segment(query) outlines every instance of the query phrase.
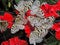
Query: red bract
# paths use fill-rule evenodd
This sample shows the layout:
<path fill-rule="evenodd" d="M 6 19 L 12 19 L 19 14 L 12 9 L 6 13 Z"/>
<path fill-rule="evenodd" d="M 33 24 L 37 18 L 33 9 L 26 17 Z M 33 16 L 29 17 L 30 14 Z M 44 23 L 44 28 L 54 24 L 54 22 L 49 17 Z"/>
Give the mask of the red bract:
<path fill-rule="evenodd" d="M 35 30 L 34 29 L 34 26 L 33 28 L 29 22 L 25 25 L 25 29 L 24 27 L 25 31 L 25 33 L 26 33 L 28 38 L 29 38 L 31 31 Z"/>
<path fill-rule="evenodd" d="M 55 34 L 56 39 L 59 40 L 60 40 L 60 22 L 56 22 L 58 23 L 53 24 L 52 29 L 56 31 Z"/>
<path fill-rule="evenodd" d="M 11 28 L 13 24 L 14 19 L 12 15 L 13 14 L 8 13 L 10 12 L 5 12 L 4 15 L 0 15 L 0 20 L 4 20 L 8 22 L 8 27 L 6 28 Z"/>
<path fill-rule="evenodd" d="M 56 32 L 59 31 L 60 31 L 60 22 L 53 24 L 52 29 L 56 31 Z"/>
<path fill-rule="evenodd" d="M 8 45 L 8 41 L 5 41 L 4 43 L 3 41 L 1 45 Z"/>
<path fill-rule="evenodd" d="M 25 14 L 25 18 L 28 18 L 26 17 L 31 16 L 31 10 L 28 10 Z"/>
<path fill-rule="evenodd" d="M 58 3 L 57 1 L 56 6 L 57 10 L 60 10 L 60 0 L 58 0 Z"/>
<path fill-rule="evenodd" d="M 28 10 L 25 14 L 25 16 L 26 20 L 28 16 L 36 16 L 36 14 L 32 15 L 34 14 L 31 14 L 31 10 Z"/>
<path fill-rule="evenodd" d="M 15 38 L 12 38 L 7 41 L 1 43 L 1 45 L 28 45 L 28 44 L 25 40 L 21 40 L 17 37 L 13 37 Z"/>
<path fill-rule="evenodd" d="M 25 32 L 27 35 L 28 38 L 31 32 L 31 30 L 29 26 L 27 24 L 25 27 Z"/>
<path fill-rule="evenodd" d="M 41 6 L 40 7 L 43 11 L 44 12 L 44 16 L 47 18 L 51 16 L 54 16 L 55 18 L 60 17 L 58 16 L 60 15 L 55 12 L 58 11 L 57 5 L 59 4 L 54 5 L 44 4 Z"/>
<path fill-rule="evenodd" d="M 51 16 L 52 15 L 48 12 L 50 12 L 50 7 L 52 7 L 48 4 L 44 4 L 41 6 L 40 7 L 43 11 L 44 12 L 44 16 L 47 17 Z"/>
<path fill-rule="evenodd" d="M 31 10 L 28 10 L 25 14 L 25 19 L 27 19 L 28 20 L 27 25 L 26 23 L 24 30 L 25 28 L 25 33 L 26 33 L 28 38 L 29 38 L 31 31 L 35 30 L 34 29 L 34 27 L 32 27 L 32 26 L 27 18 L 29 16 L 36 16 L 31 14 Z"/>
<path fill-rule="evenodd" d="M 60 31 L 57 31 L 55 34 L 56 39 L 59 40 L 60 40 Z"/>
<path fill-rule="evenodd" d="M 39 7 L 44 11 L 44 13 L 48 12 L 49 8 L 50 10 L 50 5 L 48 4 L 44 4 Z"/>

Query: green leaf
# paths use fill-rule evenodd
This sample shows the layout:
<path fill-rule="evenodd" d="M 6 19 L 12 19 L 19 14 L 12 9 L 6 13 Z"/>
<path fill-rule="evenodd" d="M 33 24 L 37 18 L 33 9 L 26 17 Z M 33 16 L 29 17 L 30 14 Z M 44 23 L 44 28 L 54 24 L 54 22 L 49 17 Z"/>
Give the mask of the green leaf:
<path fill-rule="evenodd" d="M 48 2 L 50 4 L 54 4 L 59 0 L 46 0 L 46 2 Z"/>
<path fill-rule="evenodd" d="M 48 45 L 57 45 L 57 42 L 51 42 L 53 43 L 49 43 Z"/>
<path fill-rule="evenodd" d="M 15 0 L 17 4 L 20 0 Z"/>
<path fill-rule="evenodd" d="M 51 43 L 57 41 L 55 38 L 56 37 L 51 36 L 47 39 L 48 43 Z"/>
<path fill-rule="evenodd" d="M 44 0 L 39 0 L 41 4 L 46 1 Z"/>

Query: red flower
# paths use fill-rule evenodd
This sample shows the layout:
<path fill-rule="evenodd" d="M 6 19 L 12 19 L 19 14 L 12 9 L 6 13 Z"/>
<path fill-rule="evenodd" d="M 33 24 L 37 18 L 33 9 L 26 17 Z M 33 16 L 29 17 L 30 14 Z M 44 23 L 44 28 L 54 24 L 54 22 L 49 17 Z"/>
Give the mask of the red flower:
<path fill-rule="evenodd" d="M 6 28 L 11 28 L 13 24 L 14 19 L 12 15 L 13 14 L 8 13 L 10 12 L 5 12 L 4 15 L 1 16 L 0 14 L 0 20 L 4 20 L 8 22 L 8 27 Z"/>
<path fill-rule="evenodd" d="M 59 31 L 60 31 L 60 22 L 53 24 L 52 29 L 56 31 L 56 32 Z"/>
<path fill-rule="evenodd" d="M 8 41 L 4 41 L 6 42 L 2 42 L 1 45 L 8 45 Z"/>
<path fill-rule="evenodd" d="M 56 13 L 57 8 L 58 9 L 56 5 L 55 5 L 43 4 L 40 8 L 43 10 L 45 18 L 46 17 L 47 18 L 51 16 L 54 16 L 56 18 L 60 16 Z"/>
<path fill-rule="evenodd" d="M 30 22 L 28 22 L 25 26 L 24 30 L 25 28 L 25 33 L 26 33 L 28 38 L 29 38 L 31 31 L 35 30 L 33 29 L 35 28 L 31 26 Z"/>
<path fill-rule="evenodd" d="M 51 6 L 48 4 L 44 4 L 39 7 L 44 11 L 45 14 L 47 10 L 48 11 L 49 10 Z"/>
<path fill-rule="evenodd" d="M 25 32 L 27 35 L 27 37 L 29 37 L 31 32 L 31 30 L 29 26 L 27 24 L 25 27 Z"/>
<path fill-rule="evenodd" d="M 57 10 L 60 10 L 60 0 L 58 0 L 58 3 L 57 1 L 56 6 Z"/>
<path fill-rule="evenodd" d="M 25 18 L 28 18 L 26 17 L 31 16 L 31 10 L 28 10 L 25 14 Z"/>
<path fill-rule="evenodd" d="M 59 40 L 60 40 L 60 22 L 56 22 L 58 23 L 53 24 L 52 29 L 56 31 L 55 34 L 56 39 Z"/>
<path fill-rule="evenodd" d="M 26 41 L 22 40 L 20 40 L 20 45 L 28 45 L 28 43 Z"/>
<path fill-rule="evenodd" d="M 1 45 L 28 45 L 28 44 L 25 40 L 21 40 L 17 37 L 13 37 L 15 38 L 12 38 L 7 41 L 2 42 Z"/>
<path fill-rule="evenodd" d="M 36 14 L 32 15 L 34 14 L 31 14 L 31 10 L 28 10 L 25 14 L 25 16 L 26 20 L 28 16 L 36 16 Z"/>
<path fill-rule="evenodd" d="M 59 40 L 60 40 L 60 31 L 57 31 L 55 34 L 56 39 Z"/>
<path fill-rule="evenodd" d="M 50 9 L 51 6 L 48 4 L 43 4 L 40 8 L 43 10 L 44 14 L 44 15 L 46 18 L 50 16 L 51 16 L 50 11 L 51 7 Z"/>
<path fill-rule="evenodd" d="M 27 44 L 27 42 L 23 40 L 21 40 L 17 37 L 16 37 L 9 39 L 9 41 L 10 45 L 23 45 Z"/>

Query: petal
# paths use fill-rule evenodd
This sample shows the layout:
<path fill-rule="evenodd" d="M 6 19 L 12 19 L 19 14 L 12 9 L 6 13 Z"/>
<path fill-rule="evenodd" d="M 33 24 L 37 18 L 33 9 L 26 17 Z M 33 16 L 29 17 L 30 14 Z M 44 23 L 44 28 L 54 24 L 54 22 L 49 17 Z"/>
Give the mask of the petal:
<path fill-rule="evenodd" d="M 8 21 L 9 22 L 14 20 L 13 16 L 11 16 L 13 15 L 7 12 L 5 12 L 4 15 L 4 20 Z"/>
<path fill-rule="evenodd" d="M 8 41 L 4 41 L 6 42 L 2 42 L 1 45 L 9 45 Z"/>
<path fill-rule="evenodd" d="M 60 40 L 60 31 L 57 31 L 55 34 L 56 39 L 59 40 Z"/>
<path fill-rule="evenodd" d="M 26 15 L 26 18 L 31 15 L 31 10 L 28 10 L 25 15 Z"/>

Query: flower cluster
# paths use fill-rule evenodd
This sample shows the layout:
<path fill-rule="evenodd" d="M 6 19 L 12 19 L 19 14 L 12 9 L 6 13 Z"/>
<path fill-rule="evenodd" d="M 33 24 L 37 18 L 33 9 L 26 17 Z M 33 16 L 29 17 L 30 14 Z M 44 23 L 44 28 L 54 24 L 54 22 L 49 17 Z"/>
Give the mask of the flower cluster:
<path fill-rule="evenodd" d="M 42 9 L 42 6 L 40 5 L 40 1 L 36 0 L 34 2 L 33 1 L 21 1 L 20 3 L 18 3 L 18 6 L 15 6 L 15 8 L 19 11 L 19 14 L 17 15 L 15 22 L 13 25 L 12 29 L 11 29 L 11 32 L 13 34 L 20 30 L 19 29 L 24 29 L 26 34 L 26 33 L 28 38 L 29 38 L 29 42 L 30 42 L 30 44 L 40 43 L 48 32 L 49 28 L 51 28 L 52 27 L 52 25 L 55 18 L 54 19 L 55 15 L 54 16 L 49 16 L 48 18 L 45 18 L 45 12 L 44 11 L 42 11 L 43 9 Z M 30 4 L 29 2 L 31 2 Z M 41 6 L 41 9 L 40 6 Z M 33 2 L 33 3 L 32 3 Z M 47 12 L 48 13 L 48 12 Z"/>
<path fill-rule="evenodd" d="M 7 28 L 11 29 L 10 28 L 12 27 L 13 23 L 14 20 L 13 15 L 8 12 L 6 12 L 2 15 L 0 15 L 0 21 L 1 25 L 0 26 L 0 30 L 3 31 Z"/>
<path fill-rule="evenodd" d="M 45 17 L 54 16 L 55 18 L 59 17 L 59 14 L 55 13 L 60 10 L 60 0 L 57 1 L 59 2 L 55 2 L 57 3 L 53 5 L 47 4 L 47 3 L 42 5 L 41 7 L 45 14 Z"/>
<path fill-rule="evenodd" d="M 52 28 L 55 32 L 56 30 L 55 35 L 56 39 L 59 40 L 60 40 L 60 19 L 57 19 L 53 25 Z M 60 17 L 59 16 L 59 18 L 60 18 Z"/>
<path fill-rule="evenodd" d="M 43 11 L 45 15 L 44 15 L 46 18 L 51 16 L 55 16 L 54 17 L 56 20 L 53 25 L 52 28 L 52 30 L 56 31 L 55 34 L 55 38 L 56 36 L 57 40 L 60 40 L 60 20 L 59 22 L 60 18 L 59 20 L 60 16 L 58 13 L 55 12 L 60 11 L 60 0 L 58 0 L 58 2 L 57 3 L 53 5 L 47 4 L 47 3 L 42 5 L 41 8 Z M 58 19 L 57 20 L 57 18 L 58 18 Z"/>

